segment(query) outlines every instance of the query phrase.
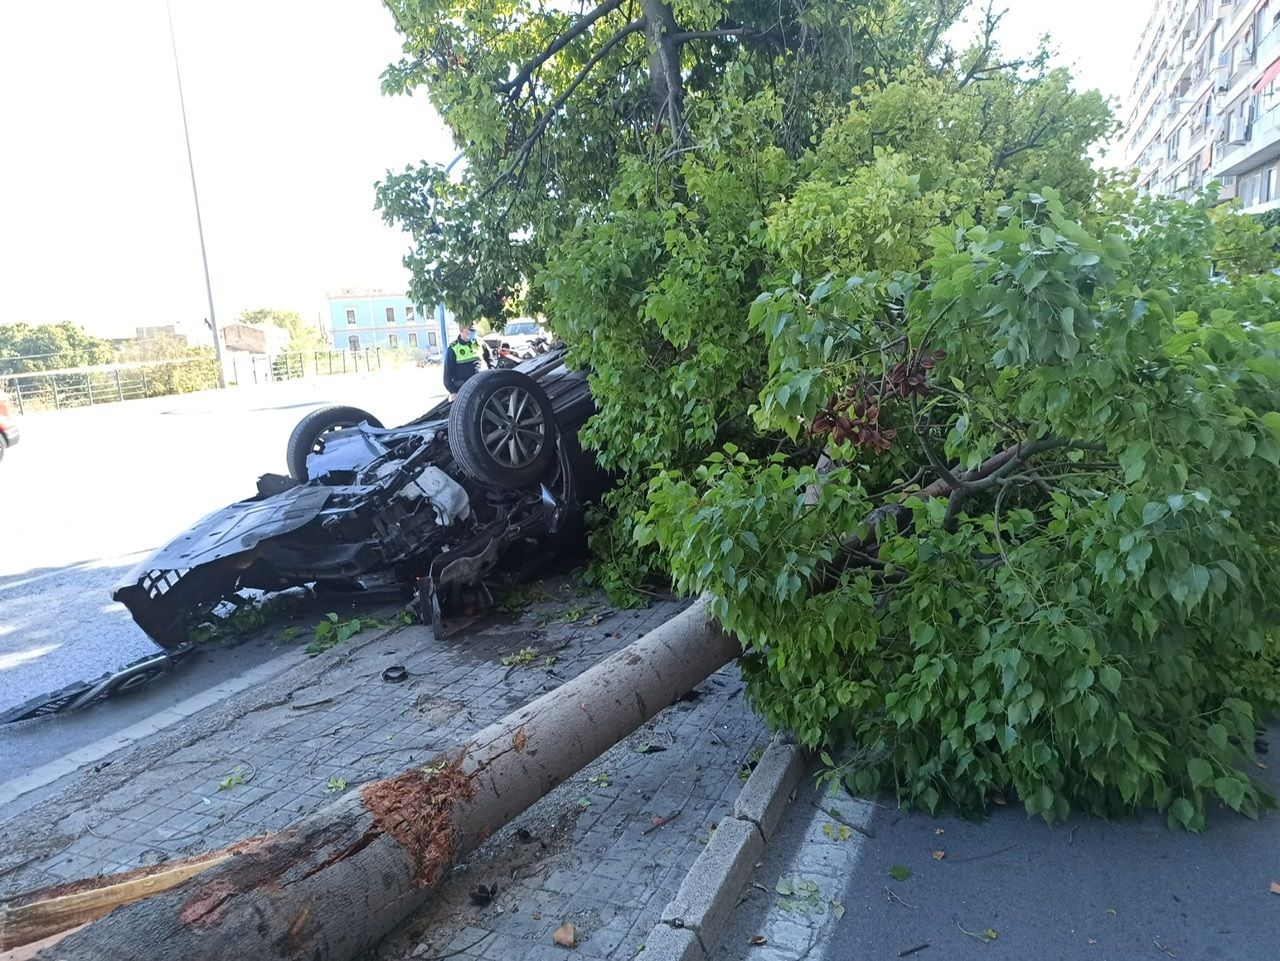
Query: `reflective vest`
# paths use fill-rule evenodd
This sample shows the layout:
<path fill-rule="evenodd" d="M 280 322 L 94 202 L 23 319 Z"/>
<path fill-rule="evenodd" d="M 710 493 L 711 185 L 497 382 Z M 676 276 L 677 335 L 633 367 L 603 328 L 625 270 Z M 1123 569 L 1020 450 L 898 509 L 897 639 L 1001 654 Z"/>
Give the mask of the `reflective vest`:
<path fill-rule="evenodd" d="M 478 343 L 474 341 L 465 343 L 458 341 L 451 345 L 455 360 L 460 364 L 478 361 L 480 354 Z"/>

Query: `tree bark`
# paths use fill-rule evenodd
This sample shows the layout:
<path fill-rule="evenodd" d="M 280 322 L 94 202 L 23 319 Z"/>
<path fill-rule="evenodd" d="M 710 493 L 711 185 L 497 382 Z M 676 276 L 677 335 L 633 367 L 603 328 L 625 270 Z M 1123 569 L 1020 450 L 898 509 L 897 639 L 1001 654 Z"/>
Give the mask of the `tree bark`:
<path fill-rule="evenodd" d="M 479 733 L 456 753 L 431 766 L 367 785 L 287 829 L 255 840 L 226 862 L 170 890 L 122 908 L 77 931 L 37 956 L 50 961 L 196 961 L 200 959 L 346 959 L 359 957 L 420 907 L 451 865 L 540 798 L 740 653 L 739 644 L 708 617 L 705 602 L 698 601 L 682 614 L 558 688 Z"/>
<path fill-rule="evenodd" d="M 649 47 L 649 72 L 653 102 L 659 125 L 664 115 L 671 130 L 674 145 L 680 145 L 683 141 L 683 83 L 680 71 L 680 44 L 674 39 L 678 31 L 672 9 L 665 0 L 642 0 L 646 37 Z"/>

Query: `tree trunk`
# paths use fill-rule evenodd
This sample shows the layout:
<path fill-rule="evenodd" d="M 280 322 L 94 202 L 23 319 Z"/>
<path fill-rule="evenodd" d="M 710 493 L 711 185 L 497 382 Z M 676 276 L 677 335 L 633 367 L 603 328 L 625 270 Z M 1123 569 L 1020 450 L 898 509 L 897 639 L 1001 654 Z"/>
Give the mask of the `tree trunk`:
<path fill-rule="evenodd" d="M 665 0 L 642 0 L 646 37 L 649 48 L 649 71 L 652 97 L 658 126 L 665 119 L 671 130 L 673 144 L 680 145 L 683 140 L 683 82 L 680 71 L 680 46 L 671 39 L 677 31 L 673 10 Z"/>
<path fill-rule="evenodd" d="M 455 754 L 430 767 L 369 784 L 285 830 L 256 839 L 228 861 L 168 891 L 127 906 L 75 932 L 37 956 L 52 961 L 160 961 L 208 959 L 350 959 L 368 950 L 421 906 L 450 866 L 521 812 L 740 653 L 739 645 L 710 620 L 701 600 L 685 612 L 555 690 L 479 733 Z"/>

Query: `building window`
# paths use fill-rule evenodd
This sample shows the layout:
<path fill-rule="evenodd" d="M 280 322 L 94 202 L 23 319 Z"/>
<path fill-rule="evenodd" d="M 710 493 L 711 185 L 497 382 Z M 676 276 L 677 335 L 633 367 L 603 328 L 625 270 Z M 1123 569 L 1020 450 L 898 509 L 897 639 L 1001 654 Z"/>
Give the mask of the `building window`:
<path fill-rule="evenodd" d="M 398 349 L 398 337 L 396 333 L 390 333 L 388 336 L 388 345 L 390 349 Z"/>
<path fill-rule="evenodd" d="M 345 313 L 346 321 L 347 325 L 351 326 L 356 324 L 356 312 L 354 308 L 346 308 Z"/>
<path fill-rule="evenodd" d="M 361 350 L 361 343 L 358 335 L 351 335 L 348 340 L 349 349 L 354 352 Z"/>
<path fill-rule="evenodd" d="M 410 332 L 408 335 L 408 342 L 409 346 L 415 348 L 418 346 L 417 333 L 415 332 Z"/>
<path fill-rule="evenodd" d="M 427 331 L 427 342 L 429 347 L 434 348 L 438 347 L 438 338 L 436 333 L 432 331 Z"/>
<path fill-rule="evenodd" d="M 413 323 L 415 319 L 415 308 L 411 305 L 407 305 L 405 308 L 405 319 L 406 323 Z"/>
<path fill-rule="evenodd" d="M 1261 182 L 1261 188 L 1259 198 L 1259 203 L 1265 203 L 1270 201 L 1274 198 L 1275 180 L 1276 171 L 1274 167 L 1268 167 L 1262 175 Z"/>
<path fill-rule="evenodd" d="M 395 313 L 395 307 L 385 307 L 386 321 L 389 324 L 393 324 L 396 322 Z"/>

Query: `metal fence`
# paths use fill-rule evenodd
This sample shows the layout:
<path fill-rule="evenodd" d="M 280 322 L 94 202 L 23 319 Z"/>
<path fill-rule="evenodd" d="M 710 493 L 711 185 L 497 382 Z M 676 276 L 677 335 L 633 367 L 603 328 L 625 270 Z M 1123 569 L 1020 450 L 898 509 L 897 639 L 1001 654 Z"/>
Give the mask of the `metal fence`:
<path fill-rule="evenodd" d="M 238 384 L 254 384 L 297 379 L 309 376 L 323 376 L 379 370 L 383 369 L 383 353 L 380 348 L 374 347 L 355 351 L 340 351 L 324 350 L 283 353 L 275 356 L 249 355 L 245 358 L 232 353 L 227 360 L 228 381 Z M 393 366 L 398 366 L 405 360 L 401 354 L 393 354 Z"/>
<path fill-rule="evenodd" d="M 36 371 L 0 376 L 0 385 L 14 402 L 20 414 L 46 410 L 55 410 L 182 393 L 215 388 L 219 385 L 217 362 L 211 359 L 195 358 L 166 361 L 142 362 L 48 371 Z"/>
<path fill-rule="evenodd" d="M 19 414 L 178 394 L 217 388 L 219 383 L 217 361 L 209 357 L 172 360 L 125 363 L 80 368 L 0 374 L 0 387 L 9 395 Z M 384 352 L 375 347 L 356 351 L 313 351 L 284 353 L 273 356 L 229 354 L 225 362 L 228 385 L 253 385 L 312 377 L 377 371 L 409 363 L 423 363 L 425 355 Z"/>

